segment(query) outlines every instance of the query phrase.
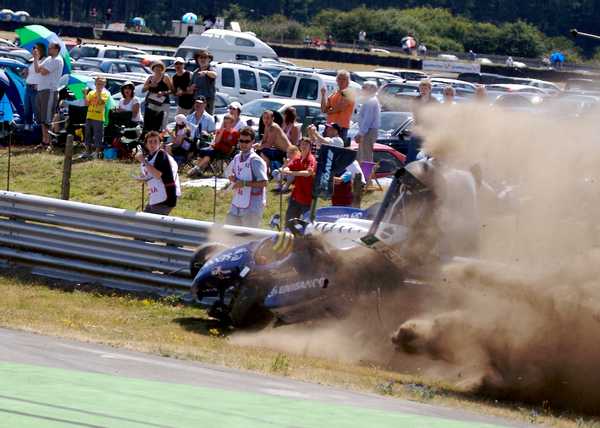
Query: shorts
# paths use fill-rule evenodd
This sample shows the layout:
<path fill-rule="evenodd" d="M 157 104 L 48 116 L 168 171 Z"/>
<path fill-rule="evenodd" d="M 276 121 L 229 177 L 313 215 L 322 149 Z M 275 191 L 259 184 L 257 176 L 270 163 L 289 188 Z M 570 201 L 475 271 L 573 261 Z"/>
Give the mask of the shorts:
<path fill-rule="evenodd" d="M 279 163 L 283 164 L 286 154 L 285 152 L 277 149 L 270 148 L 266 148 L 261 150 L 261 154 L 262 154 L 268 159 L 272 161 L 281 162 Z"/>
<path fill-rule="evenodd" d="M 288 221 L 295 218 L 302 219 L 304 214 L 309 211 L 310 211 L 311 207 L 310 205 L 305 205 L 298 202 L 291 197 L 289 198 L 288 207 L 286 213 L 286 225 Z"/>
<path fill-rule="evenodd" d="M 91 120 L 87 119 L 85 126 L 85 144 L 88 149 L 94 147 L 97 149 L 102 149 L 104 141 L 104 121 Z"/>
<path fill-rule="evenodd" d="M 217 158 L 226 158 L 227 156 L 226 154 L 213 148 L 204 148 L 199 150 L 198 155 L 200 158 L 204 157 L 208 157 L 212 160 L 216 159 Z"/>
<path fill-rule="evenodd" d="M 143 212 L 148 213 L 160 215 L 168 216 L 174 207 L 169 206 L 165 203 L 158 203 L 160 204 L 155 204 L 153 205 L 147 204 Z"/>
<path fill-rule="evenodd" d="M 56 112 L 58 104 L 58 92 L 53 90 L 44 90 L 38 91 L 37 96 L 37 106 L 39 114 L 39 122 L 43 124 L 48 125 L 52 123 L 54 114 Z"/>

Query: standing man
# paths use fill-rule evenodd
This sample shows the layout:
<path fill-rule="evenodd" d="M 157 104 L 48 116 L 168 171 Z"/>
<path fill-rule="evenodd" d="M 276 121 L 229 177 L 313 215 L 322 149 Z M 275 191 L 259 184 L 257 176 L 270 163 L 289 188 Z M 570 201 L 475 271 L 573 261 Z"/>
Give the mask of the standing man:
<path fill-rule="evenodd" d="M 57 43 L 50 43 L 48 47 L 48 55 L 41 63 L 39 62 L 40 56 L 39 50 L 33 50 L 33 57 L 34 71 L 40 74 L 38 81 L 38 90 L 37 99 L 39 116 L 38 120 L 42 125 L 42 144 L 46 146 L 50 145 L 49 135 L 48 131 L 58 104 L 58 85 L 63 72 L 64 62 L 60 54 L 60 45 Z"/>
<path fill-rule="evenodd" d="M 361 107 L 359 114 L 359 131 L 355 138 L 358 145 L 358 151 L 357 160 L 373 162 L 373 148 L 377 138 L 380 125 L 380 116 L 381 108 L 378 100 L 376 96 L 377 88 L 377 84 L 372 81 L 368 81 L 363 84 L 362 90 L 365 99 Z"/>
<path fill-rule="evenodd" d="M 173 75 L 172 80 L 178 106 L 177 110 L 177 114 L 183 114 L 187 116 L 192 112 L 194 100 L 193 95 L 194 95 L 194 91 L 191 85 L 192 74 L 184 68 L 185 61 L 182 57 L 177 57 L 174 62 L 175 69 L 176 73 Z"/>
<path fill-rule="evenodd" d="M 140 179 L 147 181 L 149 196 L 149 201 L 143 212 L 162 215 L 169 215 L 171 211 L 176 205 L 177 199 L 181 194 L 177 164 L 174 159 L 161 148 L 161 139 L 160 134 L 156 131 L 151 131 L 146 134 L 145 140 L 145 144 L 148 154 L 146 157 L 141 151 L 137 153 L 135 157 L 141 164 L 142 175 Z"/>
<path fill-rule="evenodd" d="M 350 75 L 348 71 L 344 70 L 338 71 L 336 79 L 338 88 L 334 93 L 327 97 L 327 91 L 325 87 L 321 87 L 321 111 L 327 115 L 327 123 L 337 123 L 341 128 L 340 136 L 346 145 L 348 144 L 347 139 L 347 135 L 355 104 L 355 98 L 352 89 L 349 88 L 350 80 Z"/>
<path fill-rule="evenodd" d="M 197 99 L 201 96 L 205 98 L 206 106 L 206 111 L 213 116 L 214 110 L 216 88 L 215 84 L 217 75 L 216 71 L 210 64 L 214 57 L 206 50 L 201 50 L 195 53 L 194 58 L 198 66 L 192 76 L 192 88 L 194 91 L 194 98 Z"/>
<path fill-rule="evenodd" d="M 112 21 L 112 7 L 111 9 L 110 7 L 106 9 L 105 18 L 105 29 L 108 29 Z"/>
<path fill-rule="evenodd" d="M 254 152 L 253 147 L 255 140 L 255 131 L 249 127 L 245 127 L 240 131 L 240 135 L 238 140 L 240 151 L 234 158 L 230 165 L 229 172 L 229 179 L 233 185 L 234 194 L 229 212 L 226 220 L 227 224 L 249 227 L 258 227 L 262 219 L 264 208 L 266 204 L 266 188 L 268 180 L 266 163 Z"/>
<path fill-rule="evenodd" d="M 287 167 L 282 168 L 281 173 L 288 176 L 294 177 L 294 188 L 289 199 L 288 207 L 286 213 L 286 225 L 289 220 L 296 218 L 302 218 L 303 214 L 310 210 L 313 198 L 312 191 L 315 172 L 317 168 L 317 163 L 315 158 L 311 152 L 311 140 L 307 138 L 303 138 L 300 142 L 301 157 L 297 158 L 290 162 Z"/>

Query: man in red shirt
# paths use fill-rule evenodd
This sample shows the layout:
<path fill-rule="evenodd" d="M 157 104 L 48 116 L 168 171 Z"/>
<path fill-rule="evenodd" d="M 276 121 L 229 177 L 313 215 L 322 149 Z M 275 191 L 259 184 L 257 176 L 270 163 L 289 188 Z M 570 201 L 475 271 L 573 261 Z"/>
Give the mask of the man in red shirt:
<path fill-rule="evenodd" d="M 294 160 L 286 167 L 281 170 L 282 174 L 289 175 L 295 177 L 294 182 L 294 188 L 289 199 L 288 208 L 286 212 L 286 224 L 290 219 L 297 218 L 301 218 L 304 213 L 310 210 L 311 204 L 313 199 L 312 194 L 314 177 L 317 167 L 316 160 L 311 151 L 311 141 L 304 137 L 300 142 L 301 157 Z"/>

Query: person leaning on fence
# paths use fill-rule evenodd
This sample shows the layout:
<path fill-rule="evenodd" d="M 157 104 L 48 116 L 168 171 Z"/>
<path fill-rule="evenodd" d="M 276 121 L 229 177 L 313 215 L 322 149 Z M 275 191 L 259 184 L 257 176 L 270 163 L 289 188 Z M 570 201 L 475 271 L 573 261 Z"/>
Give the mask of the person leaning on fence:
<path fill-rule="evenodd" d="M 156 61 L 151 65 L 152 75 L 148 77 L 144 85 L 144 91 L 148 91 L 145 102 L 146 109 L 152 110 L 156 114 L 150 114 L 146 110 L 144 125 L 144 130 L 152 130 L 161 131 L 165 129 L 168 121 L 168 113 L 170 108 L 169 95 L 173 90 L 172 82 L 170 78 L 165 72 L 165 65 L 160 61 Z M 159 117 L 163 119 L 158 123 L 156 123 Z"/>
<path fill-rule="evenodd" d="M 307 138 L 303 138 L 300 142 L 301 157 L 294 160 L 286 167 L 282 168 L 281 172 L 282 174 L 294 177 L 294 188 L 290 196 L 288 206 L 286 213 L 286 225 L 289 220 L 296 218 L 302 218 L 303 214 L 310 210 L 313 197 L 312 193 L 313 187 L 314 177 L 317 167 L 317 163 L 315 158 L 311 152 L 311 141 Z"/>
<path fill-rule="evenodd" d="M 88 156 L 95 158 L 99 158 L 103 149 L 104 131 L 104 126 L 106 110 L 106 106 L 111 96 L 109 91 L 105 87 L 106 83 L 106 79 L 98 76 L 95 80 L 95 89 L 87 93 L 85 99 L 85 103 L 88 107 L 87 112 L 85 128 L 85 144 Z"/>
<path fill-rule="evenodd" d="M 210 63 L 213 59 L 213 56 L 206 50 L 201 50 L 195 53 L 194 58 L 198 66 L 192 76 L 192 88 L 194 91 L 194 98 L 204 97 L 206 104 L 206 111 L 213 116 L 214 112 L 214 108 L 216 91 L 216 83 L 217 73 Z"/>
<path fill-rule="evenodd" d="M 253 145 L 255 141 L 255 131 L 249 127 L 241 129 L 238 141 L 240 152 L 234 158 L 228 168 L 228 175 L 233 187 L 234 194 L 226 221 L 227 224 L 249 227 L 258 227 L 261 221 L 266 203 L 266 188 L 268 181 L 266 162 L 254 152 Z"/>
<path fill-rule="evenodd" d="M 181 196 L 181 192 L 177 165 L 174 159 L 165 151 L 161 147 L 161 138 L 159 133 L 155 131 L 149 131 L 145 137 L 145 144 L 148 155 L 146 156 L 140 151 L 135 155 L 135 159 L 141 163 L 141 180 L 146 181 L 149 195 L 149 201 L 143 212 L 162 215 L 169 215 L 172 210 L 176 205 L 178 196 Z"/>
<path fill-rule="evenodd" d="M 58 91 L 59 81 L 62 75 L 64 64 L 63 58 L 60 55 L 60 45 L 57 43 L 50 43 L 48 47 L 48 55 L 44 60 L 40 62 L 40 53 L 34 50 L 33 55 L 33 62 L 35 72 L 40 74 L 38 86 L 37 101 L 39 116 L 39 121 L 42 125 L 42 146 L 50 146 L 49 127 L 51 123 L 58 104 Z"/>

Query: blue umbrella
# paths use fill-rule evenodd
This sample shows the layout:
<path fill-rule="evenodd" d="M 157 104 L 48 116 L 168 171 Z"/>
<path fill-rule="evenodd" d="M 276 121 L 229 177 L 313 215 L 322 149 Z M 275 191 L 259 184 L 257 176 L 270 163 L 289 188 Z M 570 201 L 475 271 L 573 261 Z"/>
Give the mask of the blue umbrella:
<path fill-rule="evenodd" d="M 24 98 L 25 86 L 23 80 L 13 72 L 9 70 L 0 70 L 0 98 L 6 96 L 13 108 L 13 111 L 17 112 L 19 115 L 23 115 L 24 111 Z"/>
<path fill-rule="evenodd" d="M 140 17 L 134 17 L 132 20 L 132 24 L 138 26 L 145 26 L 145 22 L 144 18 Z"/>
<path fill-rule="evenodd" d="M 184 24 L 189 24 L 194 25 L 198 20 L 198 18 L 196 14 L 192 13 L 188 13 L 184 14 L 181 20 Z"/>
<path fill-rule="evenodd" d="M 550 61 L 553 63 L 557 62 L 564 63 L 565 59 L 565 55 L 560 52 L 556 51 L 557 52 L 552 53 L 550 57 Z"/>

